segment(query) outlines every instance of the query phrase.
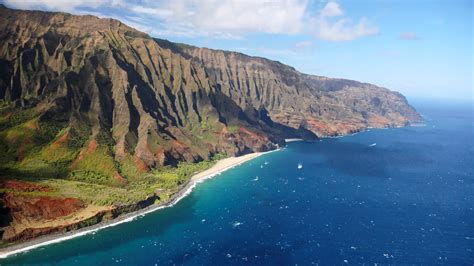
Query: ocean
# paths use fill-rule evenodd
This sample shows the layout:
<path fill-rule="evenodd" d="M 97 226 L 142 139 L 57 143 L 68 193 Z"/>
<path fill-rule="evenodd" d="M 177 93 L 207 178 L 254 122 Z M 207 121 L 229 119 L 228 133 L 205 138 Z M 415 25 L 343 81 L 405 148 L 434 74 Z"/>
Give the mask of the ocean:
<path fill-rule="evenodd" d="M 474 119 L 472 103 L 444 103 L 433 101 L 418 101 L 414 105 L 426 120 L 426 125 L 387 129 L 376 129 L 346 137 L 325 139 L 315 142 L 292 142 L 281 150 L 261 156 L 198 185 L 192 193 L 174 206 L 151 213 L 132 221 L 62 242 L 42 247 L 1 260 L 0 264 L 109 265 L 156 265 L 178 264 L 193 265 L 209 264 L 220 265 L 263 264 L 267 265 L 354 264 L 443 264 L 472 265 L 474 261 Z"/>

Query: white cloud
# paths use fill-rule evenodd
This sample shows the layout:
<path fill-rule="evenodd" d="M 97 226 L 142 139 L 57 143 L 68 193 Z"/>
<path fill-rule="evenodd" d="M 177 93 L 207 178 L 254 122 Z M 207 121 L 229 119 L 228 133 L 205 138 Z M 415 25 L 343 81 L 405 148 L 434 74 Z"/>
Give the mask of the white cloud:
<path fill-rule="evenodd" d="M 332 2 L 328 2 L 320 12 L 321 17 L 330 17 L 341 16 L 344 14 L 339 4 L 335 2 L 331 1 Z"/>
<path fill-rule="evenodd" d="M 55 10 L 68 11 L 72 11 L 76 8 L 81 6 L 85 6 L 95 8 L 97 8 L 107 3 L 112 4 L 113 0 L 67 0 L 63 1 L 59 0 L 4 0 L 7 6 L 12 6 L 17 8 L 26 9 L 35 9 L 39 8 L 42 9 Z"/>
<path fill-rule="evenodd" d="M 104 15 L 102 8 L 116 8 L 116 12 L 111 15 L 125 22 L 130 21 L 131 16 L 144 18 L 142 22 L 133 21 L 131 25 L 152 35 L 195 36 L 208 36 L 224 38 L 239 38 L 250 33 L 289 34 L 311 34 L 317 38 L 332 41 L 346 41 L 378 33 L 378 28 L 370 23 L 365 17 L 355 23 L 351 22 L 340 5 L 335 1 L 331 0 L 324 5 L 319 12 L 310 12 L 310 0 L 164 0 L 160 1 L 146 0 L 63 0 L 4 0 L 7 5 L 19 8 L 30 9 L 62 10 L 77 13 L 84 13 L 92 10 Z"/>
<path fill-rule="evenodd" d="M 404 40 L 417 40 L 421 39 L 417 36 L 417 34 L 413 32 L 402 32 L 401 34 L 400 32 L 399 39 Z"/>
<path fill-rule="evenodd" d="M 314 35 L 320 39 L 331 41 L 348 41 L 367 36 L 378 34 L 379 30 L 377 26 L 371 24 L 367 19 L 363 17 L 356 23 L 352 23 L 348 17 L 344 16 L 344 12 L 338 3 L 330 1 L 321 9 L 319 17 L 313 18 L 312 21 L 312 31 Z"/>
<path fill-rule="evenodd" d="M 164 4 L 159 8 L 171 11 L 173 16 L 161 16 L 171 27 L 178 26 L 188 26 L 205 35 L 212 33 L 223 34 L 221 33 L 242 34 L 249 32 L 278 33 L 292 34 L 301 32 L 303 24 L 307 2 L 299 0 L 266 1 L 244 0 L 174 0 Z"/>
<path fill-rule="evenodd" d="M 156 8 L 152 8 L 140 6 L 134 6 L 130 8 L 132 9 L 131 10 L 137 13 L 145 14 L 150 15 L 161 17 L 169 17 L 173 15 L 173 11 L 171 10 L 162 9 Z"/>

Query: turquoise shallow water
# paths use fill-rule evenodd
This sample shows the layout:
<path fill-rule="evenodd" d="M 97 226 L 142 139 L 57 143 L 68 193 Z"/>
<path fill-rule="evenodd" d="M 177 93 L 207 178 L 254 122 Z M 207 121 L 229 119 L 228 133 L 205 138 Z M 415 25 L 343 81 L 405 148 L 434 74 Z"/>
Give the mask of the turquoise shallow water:
<path fill-rule="evenodd" d="M 474 137 L 472 104 L 444 104 L 420 102 L 416 105 L 427 121 L 427 126 L 369 131 L 352 136 L 310 143 L 304 142 L 291 143 L 285 149 L 259 157 L 200 185 L 187 197 L 173 207 L 155 212 L 133 221 L 70 240 L 40 248 L 0 261 L 1 265 L 31 263 L 68 265 L 153 264 L 265 264 L 270 265 L 301 264 L 410 263 L 471 265 L 474 261 Z"/>

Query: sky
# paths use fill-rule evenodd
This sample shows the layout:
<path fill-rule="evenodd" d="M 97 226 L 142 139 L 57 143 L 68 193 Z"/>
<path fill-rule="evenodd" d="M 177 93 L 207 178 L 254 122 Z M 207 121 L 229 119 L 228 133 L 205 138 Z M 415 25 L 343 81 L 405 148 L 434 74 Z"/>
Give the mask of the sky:
<path fill-rule="evenodd" d="M 90 14 L 98 16 L 115 18 L 154 37 L 210 48 L 236 51 L 251 55 L 264 57 L 290 65 L 305 73 L 331 77 L 351 79 L 371 83 L 401 92 L 410 98 L 426 97 L 433 98 L 474 99 L 473 76 L 473 1 L 467 0 L 350 0 L 170 0 L 13 0 L 0 0 L 5 5 L 12 8 L 70 12 L 74 14 Z"/>

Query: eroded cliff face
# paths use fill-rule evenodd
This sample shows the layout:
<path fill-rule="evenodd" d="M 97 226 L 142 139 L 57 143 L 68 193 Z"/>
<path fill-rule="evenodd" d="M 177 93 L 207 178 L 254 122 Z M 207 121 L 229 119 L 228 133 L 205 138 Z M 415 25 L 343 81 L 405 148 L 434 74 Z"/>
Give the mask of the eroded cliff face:
<path fill-rule="evenodd" d="M 369 84 L 303 74 L 288 66 L 264 58 L 252 57 L 238 53 L 200 48 L 154 39 L 116 20 L 49 12 L 12 10 L 0 5 L 0 180 L 0 234 L 3 241 L 17 241 L 55 232 L 87 226 L 136 208 L 153 204 L 157 196 L 135 197 L 136 201 L 120 208 L 109 202 L 99 206 L 79 200 L 78 189 L 85 193 L 98 193 L 97 188 L 119 188 L 123 191 L 137 191 L 144 184 L 148 186 L 147 173 L 164 165 L 175 165 L 182 161 L 194 162 L 209 158 L 215 154 L 239 155 L 250 152 L 271 150 L 284 143 L 285 138 L 315 139 L 319 136 L 343 135 L 372 127 L 400 126 L 422 119 L 401 94 Z M 32 181 L 49 179 L 60 180 L 61 192 L 39 184 L 14 180 L 23 179 Z"/>
<path fill-rule="evenodd" d="M 222 91 L 218 84 L 210 81 L 206 69 L 178 53 L 162 47 L 154 39 L 113 19 L 100 19 L 90 16 L 74 16 L 69 14 L 14 10 L 1 8 L 0 29 L 0 99 L 15 102 L 18 107 L 35 108 L 35 112 L 40 113 L 40 124 L 54 121 L 61 127 L 91 135 L 86 141 L 91 141 L 102 133 L 115 145 L 115 159 L 120 160 L 128 154 L 132 154 L 149 166 L 173 164 L 181 160 L 192 161 L 205 159 L 216 152 L 225 152 L 233 156 L 250 151 L 261 151 L 271 149 L 285 137 L 299 135 L 298 131 L 284 126 L 273 127 L 260 117 L 259 106 L 248 105 L 244 108 Z M 315 137 L 303 130 L 306 137 Z"/>
<path fill-rule="evenodd" d="M 40 115 L 40 122 L 47 123 L 51 120 L 68 129 L 81 128 L 81 134 L 89 134 L 86 142 L 94 140 L 100 134 L 111 141 L 115 147 L 114 158 L 119 161 L 130 154 L 152 167 L 160 165 L 173 164 L 181 160 L 192 161 L 202 160 L 217 152 L 224 152 L 235 155 L 250 151 L 261 151 L 271 149 L 285 137 L 315 137 L 311 132 L 319 136 L 346 134 L 366 128 L 406 125 L 409 121 L 418 120 L 419 116 L 402 95 L 370 84 L 301 74 L 292 68 L 275 61 L 229 52 L 179 45 L 154 39 L 115 20 L 65 14 L 33 11 L 21 11 L 1 8 L 0 29 L 0 98 L 25 108 L 34 108 Z"/>
<path fill-rule="evenodd" d="M 421 121 L 420 117 L 414 108 L 410 106 L 403 95 L 374 85 L 355 81 L 340 79 L 334 79 L 300 73 L 293 68 L 280 63 L 263 58 L 253 57 L 238 53 L 174 44 L 161 39 L 156 41 L 163 46 L 168 47 L 181 54 L 204 66 L 212 84 L 216 84 L 223 93 L 234 100 L 242 108 L 249 106 L 257 106 L 264 107 L 273 121 L 295 128 L 303 127 L 320 136 L 331 136 L 348 134 L 371 127 L 385 127 L 406 125 L 412 121 Z"/>

